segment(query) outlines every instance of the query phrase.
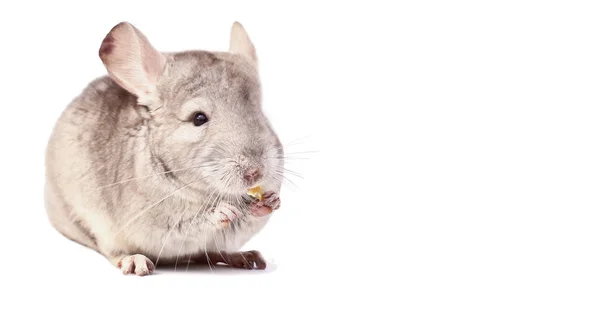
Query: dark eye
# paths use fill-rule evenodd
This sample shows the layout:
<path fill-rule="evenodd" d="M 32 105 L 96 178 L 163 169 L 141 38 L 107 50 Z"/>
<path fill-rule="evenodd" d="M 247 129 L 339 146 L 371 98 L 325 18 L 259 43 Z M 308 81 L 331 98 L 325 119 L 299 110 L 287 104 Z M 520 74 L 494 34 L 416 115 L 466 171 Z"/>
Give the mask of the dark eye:
<path fill-rule="evenodd" d="M 207 116 L 204 113 L 200 112 L 196 112 L 198 113 L 195 113 L 193 118 L 193 122 L 195 126 L 200 126 L 209 121 L 208 120 Z"/>

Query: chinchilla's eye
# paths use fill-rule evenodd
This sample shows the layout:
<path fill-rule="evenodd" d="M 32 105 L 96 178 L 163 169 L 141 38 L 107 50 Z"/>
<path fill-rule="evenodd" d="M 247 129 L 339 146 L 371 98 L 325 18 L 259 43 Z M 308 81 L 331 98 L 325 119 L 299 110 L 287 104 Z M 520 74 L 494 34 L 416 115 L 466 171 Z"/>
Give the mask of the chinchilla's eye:
<path fill-rule="evenodd" d="M 209 121 L 208 120 L 207 116 L 204 113 L 200 112 L 198 112 L 194 114 L 193 118 L 193 122 L 195 126 L 200 126 Z"/>

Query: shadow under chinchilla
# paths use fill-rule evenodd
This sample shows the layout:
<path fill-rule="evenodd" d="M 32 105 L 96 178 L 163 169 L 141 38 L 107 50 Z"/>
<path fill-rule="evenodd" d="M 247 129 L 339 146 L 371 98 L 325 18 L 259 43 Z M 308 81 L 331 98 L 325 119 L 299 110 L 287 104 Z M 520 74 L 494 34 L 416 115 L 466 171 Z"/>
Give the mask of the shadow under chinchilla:
<path fill-rule="evenodd" d="M 188 265 L 187 261 L 181 262 L 176 266 L 172 263 L 158 265 L 152 276 L 167 274 L 171 275 L 176 274 L 187 274 L 191 273 L 215 275 L 265 275 L 270 273 L 276 271 L 278 267 L 277 264 L 271 261 L 267 261 L 267 267 L 264 269 L 251 269 L 251 270 L 240 268 L 233 268 L 224 264 L 210 265 L 203 263 L 195 263 L 193 262 Z"/>

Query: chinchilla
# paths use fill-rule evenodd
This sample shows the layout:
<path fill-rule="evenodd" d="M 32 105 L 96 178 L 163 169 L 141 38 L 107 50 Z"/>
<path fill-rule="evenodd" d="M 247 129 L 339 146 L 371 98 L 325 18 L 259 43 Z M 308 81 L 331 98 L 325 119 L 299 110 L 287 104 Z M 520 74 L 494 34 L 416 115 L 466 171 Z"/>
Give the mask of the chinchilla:
<path fill-rule="evenodd" d="M 283 175 L 283 149 L 279 139 L 261 108 L 261 87 L 255 48 L 243 26 L 236 21 L 231 28 L 229 52 L 195 50 L 173 53 L 158 52 L 138 29 L 128 22 L 122 22 L 112 28 L 102 42 L 98 53 L 109 74 L 92 81 L 65 109 L 55 125 L 47 147 L 45 196 L 46 208 L 52 226 L 67 238 L 98 251 L 125 274 L 147 275 L 153 272 L 157 263 L 192 262 L 224 263 L 232 267 L 265 269 L 266 262 L 258 251 L 240 252 L 241 247 L 264 227 L 273 211 L 279 207 L 279 196 Z M 264 194 L 255 198 L 248 195 L 248 188 L 264 188 Z"/>

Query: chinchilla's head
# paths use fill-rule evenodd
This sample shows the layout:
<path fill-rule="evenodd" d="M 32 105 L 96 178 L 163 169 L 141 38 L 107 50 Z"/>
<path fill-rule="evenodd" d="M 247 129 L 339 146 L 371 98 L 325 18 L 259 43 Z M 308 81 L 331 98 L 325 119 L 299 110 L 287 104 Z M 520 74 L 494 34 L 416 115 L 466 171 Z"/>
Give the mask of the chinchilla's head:
<path fill-rule="evenodd" d="M 122 87 L 137 97 L 140 111 L 146 120 L 148 141 L 152 162 L 157 164 L 158 168 L 170 171 L 169 175 L 185 183 L 190 183 L 199 188 L 234 194 L 244 193 L 250 187 L 260 185 L 277 189 L 281 184 L 283 164 L 281 144 L 261 109 L 261 91 L 255 49 L 242 25 L 236 22 L 231 29 L 229 52 L 190 51 L 175 53 L 162 53 L 156 50 L 139 30 L 129 23 L 124 22 L 117 25 L 108 33 L 100 48 L 100 56 L 111 78 Z"/>

